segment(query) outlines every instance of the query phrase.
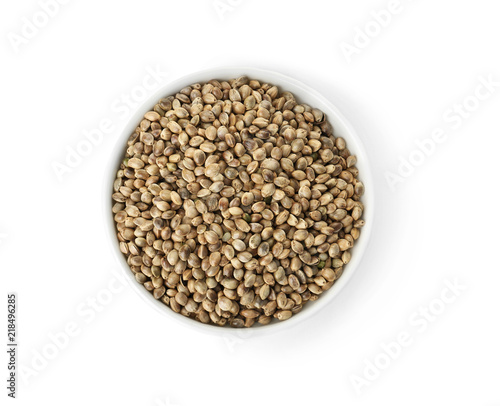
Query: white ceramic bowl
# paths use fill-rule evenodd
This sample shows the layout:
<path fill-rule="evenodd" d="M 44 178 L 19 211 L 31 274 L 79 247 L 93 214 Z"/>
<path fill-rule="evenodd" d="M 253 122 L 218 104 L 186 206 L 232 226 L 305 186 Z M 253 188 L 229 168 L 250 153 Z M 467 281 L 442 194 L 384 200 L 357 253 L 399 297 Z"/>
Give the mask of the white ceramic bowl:
<path fill-rule="evenodd" d="M 206 82 L 212 79 L 226 80 L 245 75 L 253 79 L 277 85 L 281 91 L 291 91 L 299 101 L 323 111 L 334 128 L 335 135 L 344 137 L 350 151 L 358 157 L 359 179 L 365 184 L 365 193 L 362 199 L 365 206 L 364 217 L 366 224 L 352 250 L 352 259 L 344 268 L 343 274 L 328 291 L 322 293 L 317 301 L 306 304 L 301 312 L 282 322 L 274 322 L 264 326 L 257 325 L 248 329 L 257 335 L 274 332 L 295 326 L 330 303 L 347 283 L 358 266 L 367 245 L 371 232 L 374 204 L 373 183 L 368 159 L 362 144 L 351 125 L 334 105 L 319 93 L 299 81 L 276 72 L 246 67 L 225 67 L 206 70 L 190 74 L 167 84 L 150 96 L 130 118 L 120 135 L 112 154 L 105 177 L 103 196 L 106 226 L 112 250 L 127 280 L 142 298 L 159 311 L 170 318 L 200 331 L 218 334 L 227 334 L 230 327 L 206 325 L 176 313 L 163 303 L 153 298 L 152 294 L 136 281 L 124 257 L 119 248 L 112 211 L 113 182 L 125 152 L 127 140 L 147 111 L 151 110 L 160 98 L 177 93 L 181 89 L 196 82 Z"/>

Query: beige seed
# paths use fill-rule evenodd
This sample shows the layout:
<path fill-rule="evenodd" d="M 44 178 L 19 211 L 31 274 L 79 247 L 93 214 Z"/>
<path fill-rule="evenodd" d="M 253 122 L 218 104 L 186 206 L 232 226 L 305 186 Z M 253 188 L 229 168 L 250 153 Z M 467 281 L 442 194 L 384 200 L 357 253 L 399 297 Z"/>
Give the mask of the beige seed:
<path fill-rule="evenodd" d="M 173 191 L 172 191 L 170 195 L 170 197 L 173 203 L 177 205 L 182 205 L 182 201 L 183 202 L 180 196 L 177 192 Z"/>
<path fill-rule="evenodd" d="M 203 142 L 199 147 L 203 152 L 208 153 L 212 153 L 216 150 L 216 146 L 212 143 L 210 142 Z"/>
<path fill-rule="evenodd" d="M 347 249 L 351 248 L 351 244 L 348 240 L 344 239 L 340 239 L 338 242 L 338 246 L 341 252 L 342 251 L 346 251 Z"/>
<path fill-rule="evenodd" d="M 269 254 L 270 248 L 268 243 L 267 242 L 263 242 L 259 245 L 257 253 L 260 257 L 264 257 Z"/>
<path fill-rule="evenodd" d="M 259 213 L 263 211 L 266 207 L 266 203 L 261 201 L 261 202 L 254 203 L 252 206 L 252 211 L 256 213 Z"/>
<path fill-rule="evenodd" d="M 152 121 L 158 121 L 160 119 L 160 115 L 157 112 L 153 111 L 148 111 L 144 116 L 147 120 Z"/>
<path fill-rule="evenodd" d="M 283 309 L 286 305 L 287 299 L 286 295 L 282 292 L 280 292 L 277 296 L 276 302 L 277 300 L 277 306 L 278 308 Z"/>
<path fill-rule="evenodd" d="M 128 166 L 135 169 L 140 169 L 144 167 L 144 162 L 141 160 L 136 158 L 132 158 L 128 160 Z"/>
<path fill-rule="evenodd" d="M 178 235 L 183 237 L 190 233 L 191 229 L 191 226 L 188 224 L 181 224 L 175 231 Z"/>
<path fill-rule="evenodd" d="M 294 252 L 300 255 L 304 253 L 304 249 L 303 245 L 299 242 L 295 240 L 293 240 L 291 244 L 291 247 Z"/>
<path fill-rule="evenodd" d="M 297 230 L 296 232 L 295 230 L 294 237 L 293 235 L 294 240 L 299 241 L 303 241 L 307 238 L 309 234 L 307 230 Z"/>
<path fill-rule="evenodd" d="M 273 238 L 277 241 L 281 242 L 285 241 L 286 237 L 286 234 L 284 230 L 280 229 L 273 231 Z"/>
<path fill-rule="evenodd" d="M 242 219 L 235 219 L 235 223 L 237 228 L 243 232 L 248 233 L 246 232 L 250 232 L 251 229 L 250 226 L 247 221 L 246 221 Z"/>
<path fill-rule="evenodd" d="M 357 206 L 353 208 L 352 214 L 352 218 L 355 220 L 357 220 L 361 218 L 362 214 L 362 209 L 359 207 Z"/>
<path fill-rule="evenodd" d="M 168 121 L 167 128 L 173 133 L 178 134 L 182 132 L 182 127 L 175 121 L 170 121 L 169 123 Z"/>
<path fill-rule="evenodd" d="M 236 240 L 233 240 L 232 245 L 235 250 L 241 252 L 245 250 L 246 249 L 246 245 L 245 244 L 242 240 L 238 239 L 234 239 Z"/>
<path fill-rule="evenodd" d="M 241 208 L 237 207 L 231 207 L 228 209 L 230 214 L 233 216 L 242 216 L 243 214 L 243 210 Z"/>
<path fill-rule="evenodd" d="M 278 320 L 283 321 L 288 319 L 292 316 L 292 312 L 288 310 L 278 310 L 274 315 Z"/>
<path fill-rule="evenodd" d="M 261 242 L 261 238 L 260 234 L 255 234 L 250 238 L 249 242 L 249 246 L 251 249 L 255 249 L 259 246 Z"/>
<path fill-rule="evenodd" d="M 209 262 L 211 266 L 218 266 L 221 260 L 221 253 L 219 252 L 214 252 L 210 255 L 209 260 Z"/>
<path fill-rule="evenodd" d="M 199 166 L 203 165 L 205 161 L 206 157 L 205 153 L 201 150 L 198 150 L 194 152 L 193 161 Z"/>
<path fill-rule="evenodd" d="M 344 139 L 340 137 L 338 138 L 337 138 L 335 142 L 335 146 L 340 150 L 344 150 L 346 148 L 346 144 Z"/>
<path fill-rule="evenodd" d="M 199 115 L 202 121 L 206 123 L 215 121 L 215 116 L 213 112 L 209 110 L 203 110 Z"/>
<path fill-rule="evenodd" d="M 177 251 L 175 250 L 173 250 L 168 253 L 167 258 L 168 263 L 173 266 L 176 265 L 179 259 L 179 256 Z"/>
<path fill-rule="evenodd" d="M 342 255 L 342 262 L 345 264 L 349 263 L 351 258 L 351 253 L 349 251 L 345 251 Z"/>
<path fill-rule="evenodd" d="M 276 225 L 281 225 L 285 223 L 289 219 L 290 215 L 288 211 L 287 210 L 283 210 L 276 218 Z"/>
<path fill-rule="evenodd" d="M 288 282 L 290 286 L 291 286 L 293 290 L 298 290 L 300 286 L 300 283 L 298 279 L 295 275 L 294 276 L 293 274 L 288 277 Z"/>
<path fill-rule="evenodd" d="M 356 156 L 349 156 L 346 160 L 346 166 L 349 168 L 355 165 L 356 165 L 357 161 Z"/>
<path fill-rule="evenodd" d="M 223 252 L 227 259 L 231 260 L 235 255 L 235 253 L 234 248 L 230 245 L 226 245 L 223 250 Z"/>
<path fill-rule="evenodd" d="M 268 158 L 269 159 L 264 159 L 260 166 L 263 169 L 268 169 L 275 172 L 276 171 L 280 168 L 280 164 L 279 163 L 276 159 Z"/>
<path fill-rule="evenodd" d="M 364 187 L 363 183 L 359 182 L 357 182 L 355 186 L 355 187 L 354 191 L 357 196 L 362 196 L 364 193 Z"/>
<path fill-rule="evenodd" d="M 306 185 L 304 185 L 299 189 L 298 194 L 299 196 L 308 200 L 311 198 L 311 189 Z"/>
<path fill-rule="evenodd" d="M 179 305 L 184 306 L 187 304 L 188 300 L 187 295 L 181 292 L 177 292 L 177 293 L 175 296 L 175 300 Z"/>
<path fill-rule="evenodd" d="M 249 192 L 246 192 L 242 195 L 241 200 L 241 204 L 244 206 L 248 206 L 252 204 L 254 200 L 254 196 L 253 193 Z"/>
<path fill-rule="evenodd" d="M 154 298 L 156 299 L 160 299 L 164 294 L 166 290 L 167 289 L 163 286 L 161 286 L 159 287 L 154 289 L 153 294 Z"/>
<path fill-rule="evenodd" d="M 333 214 L 333 218 L 338 221 L 339 221 L 346 217 L 347 213 L 347 211 L 343 209 L 337 209 Z"/>
<path fill-rule="evenodd" d="M 187 110 L 181 107 L 179 107 L 174 109 L 174 113 L 177 117 L 181 119 L 189 117 L 189 114 Z"/>
<path fill-rule="evenodd" d="M 214 177 L 218 175 L 220 171 L 220 167 L 219 164 L 215 164 L 215 163 L 207 166 L 205 170 L 205 175 L 210 178 Z"/>
<path fill-rule="evenodd" d="M 268 297 L 270 293 L 271 289 L 269 285 L 266 284 L 262 286 L 259 291 L 259 296 L 262 300 L 266 300 Z"/>
<path fill-rule="evenodd" d="M 253 255 L 249 252 L 245 251 L 238 254 L 237 257 L 241 262 L 245 264 L 251 261 L 253 257 Z"/>
<path fill-rule="evenodd" d="M 224 296 L 221 296 L 218 300 L 218 302 L 217 302 L 219 306 L 222 311 L 230 311 L 231 307 L 232 307 L 233 303 L 230 299 Z"/>
<path fill-rule="evenodd" d="M 257 311 L 252 309 L 245 309 L 240 312 L 240 314 L 243 316 L 250 319 L 254 319 L 259 317 L 260 315 L 261 314 Z"/>
<path fill-rule="evenodd" d="M 215 232 L 210 230 L 211 231 L 206 231 L 204 234 L 204 236 L 206 240 L 209 244 L 215 244 L 219 241 L 219 237 Z"/>
<path fill-rule="evenodd" d="M 265 198 L 273 195 L 276 189 L 275 185 L 272 183 L 268 183 L 264 185 L 261 191 L 261 195 Z"/>

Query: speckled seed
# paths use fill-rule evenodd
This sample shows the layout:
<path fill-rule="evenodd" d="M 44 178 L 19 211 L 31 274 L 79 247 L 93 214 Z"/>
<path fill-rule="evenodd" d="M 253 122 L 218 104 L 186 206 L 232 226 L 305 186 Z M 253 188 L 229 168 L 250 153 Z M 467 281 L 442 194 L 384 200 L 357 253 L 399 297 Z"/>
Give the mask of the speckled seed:
<path fill-rule="evenodd" d="M 295 275 L 294 276 L 293 274 L 288 277 L 288 282 L 290 286 L 291 286 L 293 290 L 298 290 L 300 286 L 300 283 L 298 279 Z"/>
<path fill-rule="evenodd" d="M 232 244 L 233 248 L 237 251 L 241 252 L 245 250 L 246 249 L 246 245 L 245 244 L 242 240 L 238 239 L 234 239 Z"/>
<path fill-rule="evenodd" d="M 136 158 L 132 158 L 128 160 L 128 166 L 132 168 L 137 169 L 143 168 L 145 164 L 144 163 L 142 160 Z"/>
<path fill-rule="evenodd" d="M 274 315 L 278 320 L 283 321 L 288 319 L 292 316 L 292 312 L 288 310 L 278 310 Z"/>
<path fill-rule="evenodd" d="M 260 244 L 262 239 L 261 238 L 260 234 L 255 234 L 251 236 L 249 242 L 249 247 L 252 249 L 256 249 Z"/>
<path fill-rule="evenodd" d="M 245 192 L 242 196 L 241 199 L 241 203 L 243 206 L 247 206 L 251 205 L 254 201 L 254 197 L 253 193 L 249 192 Z"/>
<path fill-rule="evenodd" d="M 214 231 L 210 230 L 211 231 L 206 231 L 204 234 L 204 236 L 206 240 L 209 244 L 215 244 L 219 241 L 219 237 Z"/>
<path fill-rule="evenodd" d="M 266 284 L 262 286 L 259 291 L 259 296 L 262 300 L 266 300 L 270 293 L 271 289 L 269 285 Z"/>
<path fill-rule="evenodd" d="M 218 301 L 218 304 L 221 310 L 224 311 L 230 311 L 231 307 L 232 307 L 233 303 L 231 300 L 224 296 L 221 296 Z"/>

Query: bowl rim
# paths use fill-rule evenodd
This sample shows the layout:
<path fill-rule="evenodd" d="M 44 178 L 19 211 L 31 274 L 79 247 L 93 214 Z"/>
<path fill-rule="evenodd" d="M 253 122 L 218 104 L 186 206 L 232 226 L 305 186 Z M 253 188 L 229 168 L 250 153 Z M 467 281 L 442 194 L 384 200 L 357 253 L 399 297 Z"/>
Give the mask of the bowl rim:
<path fill-rule="evenodd" d="M 125 124 L 121 126 L 107 164 L 102 183 L 102 208 L 104 215 L 107 238 L 114 256 L 121 269 L 126 281 L 140 297 L 159 312 L 178 323 L 212 335 L 225 336 L 245 331 L 248 338 L 260 336 L 264 334 L 274 334 L 298 325 L 323 309 L 334 299 L 347 284 L 358 267 L 363 257 L 371 237 L 374 215 L 374 186 L 371 166 L 365 149 L 361 140 L 351 124 L 336 106 L 320 93 L 303 82 L 278 72 L 254 67 L 233 66 L 222 66 L 195 71 L 170 81 L 161 86 L 143 101 L 130 115 Z M 359 238 L 353 248 L 352 260 L 344 267 L 342 275 L 330 289 L 321 294 L 318 300 L 305 306 L 300 312 L 284 322 L 273 322 L 267 325 L 240 329 L 204 324 L 175 312 L 157 299 L 141 285 L 137 283 L 119 247 L 115 232 L 115 224 L 111 209 L 114 203 L 111 198 L 116 173 L 126 149 L 126 141 L 144 115 L 161 98 L 177 92 L 190 84 L 206 82 L 215 78 L 224 79 L 234 78 L 245 75 L 265 83 L 271 83 L 286 91 L 291 91 L 300 101 L 315 107 L 319 105 L 336 131 L 339 126 L 343 127 L 340 135 L 345 139 L 350 151 L 358 157 L 359 177 L 366 188 L 362 199 L 365 207 L 363 213 L 365 224 Z M 304 101 L 303 93 L 310 100 Z M 296 94 L 298 88 L 300 95 Z"/>

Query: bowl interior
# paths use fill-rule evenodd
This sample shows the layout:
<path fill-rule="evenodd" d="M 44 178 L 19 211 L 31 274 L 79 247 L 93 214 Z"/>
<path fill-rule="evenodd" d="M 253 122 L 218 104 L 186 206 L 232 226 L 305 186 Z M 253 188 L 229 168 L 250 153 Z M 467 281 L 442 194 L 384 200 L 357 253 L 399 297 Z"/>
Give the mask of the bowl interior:
<path fill-rule="evenodd" d="M 322 293 L 317 301 L 306 304 L 300 312 L 284 322 L 273 322 L 266 326 L 257 325 L 245 330 L 262 333 L 267 332 L 274 332 L 294 326 L 322 308 L 330 302 L 346 284 L 359 264 L 371 233 L 374 200 L 373 196 L 371 172 L 367 156 L 361 141 L 350 124 L 335 106 L 319 93 L 300 82 L 294 79 L 272 71 L 245 67 L 207 69 L 206 70 L 188 75 L 169 83 L 161 88 L 148 98 L 136 111 L 125 126 L 119 136 L 111 157 L 105 178 L 103 196 L 106 226 L 112 251 L 124 272 L 124 276 L 130 285 L 151 305 L 162 313 L 179 322 L 205 332 L 219 334 L 228 332 L 231 327 L 222 327 L 210 325 L 206 325 L 176 313 L 161 302 L 153 298 L 152 294 L 136 281 L 123 255 L 120 251 L 118 241 L 115 232 L 115 225 L 112 213 L 112 201 L 111 196 L 116 173 L 125 153 L 128 138 L 142 118 L 144 114 L 154 106 L 160 98 L 176 93 L 182 88 L 197 82 L 206 82 L 212 79 L 227 80 L 244 75 L 262 82 L 277 85 L 281 91 L 289 91 L 293 93 L 299 102 L 308 104 L 323 111 L 334 128 L 334 135 L 344 137 L 350 152 L 358 157 L 359 180 L 365 184 L 365 193 L 362 200 L 365 207 L 363 218 L 366 222 L 356 243 L 352 249 L 352 259 L 345 267 L 342 275 L 329 290 Z"/>

